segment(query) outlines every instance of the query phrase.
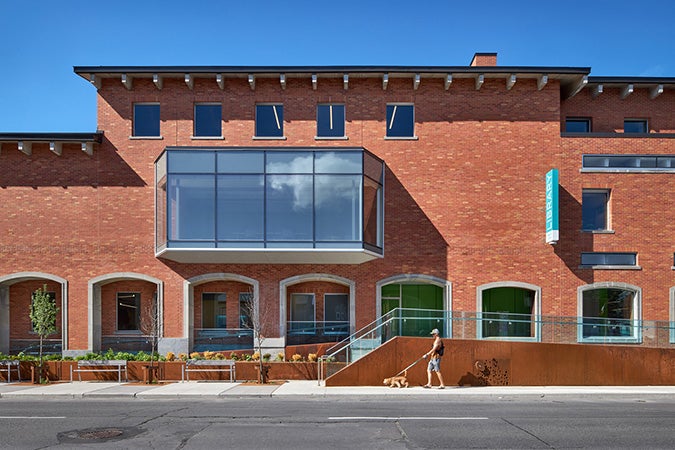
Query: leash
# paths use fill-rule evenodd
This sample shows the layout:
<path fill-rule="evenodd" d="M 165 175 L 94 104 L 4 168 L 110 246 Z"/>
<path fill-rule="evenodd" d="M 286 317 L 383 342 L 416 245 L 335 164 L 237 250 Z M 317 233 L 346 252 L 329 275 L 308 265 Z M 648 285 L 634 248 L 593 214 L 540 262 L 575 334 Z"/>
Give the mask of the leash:
<path fill-rule="evenodd" d="M 414 366 L 415 365 L 420 361 L 423 359 L 425 359 L 424 354 L 422 357 L 418 358 L 418 359 L 395 375 L 396 376 L 398 376 Z"/>

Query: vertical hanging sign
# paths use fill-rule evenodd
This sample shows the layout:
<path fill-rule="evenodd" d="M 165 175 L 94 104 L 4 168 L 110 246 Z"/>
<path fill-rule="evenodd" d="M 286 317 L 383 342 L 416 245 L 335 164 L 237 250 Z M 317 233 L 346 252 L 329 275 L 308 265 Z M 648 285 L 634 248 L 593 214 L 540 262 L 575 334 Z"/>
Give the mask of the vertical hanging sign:
<path fill-rule="evenodd" d="M 546 243 L 551 244 L 556 244 L 559 239 L 559 178 L 558 169 L 552 169 L 546 173 Z"/>

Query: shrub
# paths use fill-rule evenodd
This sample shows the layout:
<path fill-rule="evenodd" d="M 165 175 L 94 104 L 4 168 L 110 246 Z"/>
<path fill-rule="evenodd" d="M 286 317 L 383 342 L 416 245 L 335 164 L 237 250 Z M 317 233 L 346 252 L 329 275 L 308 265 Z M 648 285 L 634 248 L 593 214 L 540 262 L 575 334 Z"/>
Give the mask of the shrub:
<path fill-rule="evenodd" d="M 182 361 L 186 361 L 188 359 L 188 355 L 185 353 L 179 353 L 178 358 L 178 359 Z"/>
<path fill-rule="evenodd" d="M 297 354 L 292 355 L 291 360 L 294 362 L 299 362 L 303 360 L 303 359 L 302 355 L 295 353 Z"/>
<path fill-rule="evenodd" d="M 202 355 L 198 352 L 193 352 L 189 355 L 191 359 L 202 359 Z"/>
<path fill-rule="evenodd" d="M 285 354 L 283 352 L 279 352 L 276 357 L 276 360 L 279 361 L 284 361 L 285 357 Z"/>
<path fill-rule="evenodd" d="M 310 362 L 316 362 L 318 358 L 317 359 L 317 354 L 313 353 L 309 353 L 307 357 L 307 360 Z"/>
<path fill-rule="evenodd" d="M 229 358 L 230 359 L 234 361 L 235 361 L 239 360 L 239 356 L 236 353 L 232 352 L 231 351 Z"/>
<path fill-rule="evenodd" d="M 263 355 L 263 361 L 267 362 L 268 361 L 270 360 L 271 356 L 271 354 L 270 353 L 266 353 L 264 354 Z"/>
<path fill-rule="evenodd" d="M 259 361 L 260 359 L 260 353 L 256 351 L 251 355 L 251 359 L 254 361 Z"/>
<path fill-rule="evenodd" d="M 205 359 L 209 360 L 214 359 L 216 352 L 210 351 L 205 351 L 203 354 L 204 359 Z"/>
<path fill-rule="evenodd" d="M 167 352 L 166 356 L 166 360 L 169 361 L 174 361 L 176 359 L 176 355 L 172 352 Z"/>

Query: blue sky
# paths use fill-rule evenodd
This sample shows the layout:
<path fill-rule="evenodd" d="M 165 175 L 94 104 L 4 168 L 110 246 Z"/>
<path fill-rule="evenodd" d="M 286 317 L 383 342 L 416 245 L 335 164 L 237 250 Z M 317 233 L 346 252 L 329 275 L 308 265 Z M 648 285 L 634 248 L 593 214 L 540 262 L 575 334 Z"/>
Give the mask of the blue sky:
<path fill-rule="evenodd" d="M 475 52 L 498 52 L 498 65 L 591 67 L 593 76 L 642 76 L 675 77 L 675 2 L 671 0 L 574 0 L 562 1 L 532 0 L 462 1 L 453 0 L 325 1 L 209 0 L 119 0 L 103 2 L 87 0 L 0 0 L 0 62 L 3 80 L 0 84 L 0 132 L 29 132 L 94 131 L 96 127 L 95 88 L 73 73 L 73 66 L 110 65 L 468 65 Z"/>

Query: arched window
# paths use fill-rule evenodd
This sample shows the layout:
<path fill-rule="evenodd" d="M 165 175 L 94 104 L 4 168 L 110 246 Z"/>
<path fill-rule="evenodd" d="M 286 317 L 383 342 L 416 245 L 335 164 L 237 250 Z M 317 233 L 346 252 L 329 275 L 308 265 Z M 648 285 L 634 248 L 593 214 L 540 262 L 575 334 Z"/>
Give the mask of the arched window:
<path fill-rule="evenodd" d="M 609 283 L 598 283 L 580 287 L 578 295 L 578 312 L 580 319 L 578 329 L 578 342 L 617 342 L 624 343 L 628 342 L 635 343 L 641 341 L 641 333 L 639 329 L 641 289 L 627 284 L 607 282 Z"/>
<path fill-rule="evenodd" d="M 477 305 L 480 319 L 477 329 L 479 339 L 507 339 L 540 341 L 541 325 L 539 318 L 541 289 L 537 286 L 516 282 L 500 282 L 479 286 L 478 291 Z"/>

